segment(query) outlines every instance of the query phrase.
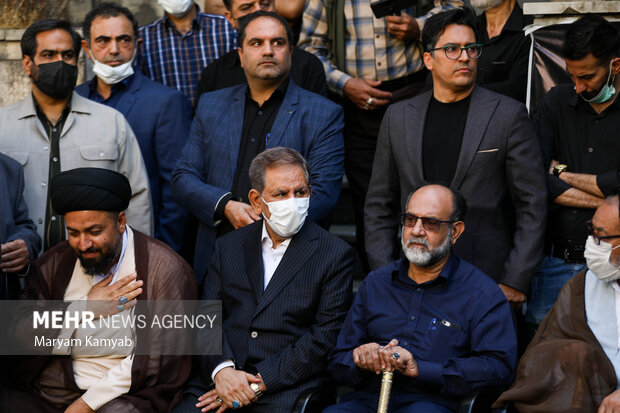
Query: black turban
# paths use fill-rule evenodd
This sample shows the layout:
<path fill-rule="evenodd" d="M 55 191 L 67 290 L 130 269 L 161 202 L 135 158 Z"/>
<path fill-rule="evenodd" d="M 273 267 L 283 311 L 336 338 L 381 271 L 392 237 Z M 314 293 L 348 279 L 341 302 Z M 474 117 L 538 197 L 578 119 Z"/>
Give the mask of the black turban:
<path fill-rule="evenodd" d="M 50 185 L 50 196 L 53 208 L 56 213 L 62 215 L 72 211 L 95 210 L 119 212 L 127 209 L 131 196 L 131 189 L 128 179 L 123 175 L 112 170 L 97 168 L 77 168 L 59 173 L 52 178 Z"/>

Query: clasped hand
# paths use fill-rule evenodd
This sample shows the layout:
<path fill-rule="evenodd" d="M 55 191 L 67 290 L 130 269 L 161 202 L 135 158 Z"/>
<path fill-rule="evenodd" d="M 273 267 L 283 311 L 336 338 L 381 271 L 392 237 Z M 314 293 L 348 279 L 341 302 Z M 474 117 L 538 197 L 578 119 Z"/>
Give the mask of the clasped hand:
<path fill-rule="evenodd" d="M 266 387 L 260 376 L 256 376 L 245 372 L 241 370 L 236 370 L 231 367 L 226 367 L 219 371 L 214 378 L 215 384 L 215 389 L 211 390 L 199 397 L 196 407 L 200 408 L 203 413 L 217 408 L 216 413 L 221 413 L 229 408 L 233 408 L 233 401 L 238 402 L 242 406 L 247 406 L 259 400 L 250 386 L 251 383 L 257 383 L 262 391 L 266 391 Z M 221 398 L 221 402 L 217 399 Z"/>
<path fill-rule="evenodd" d="M 353 359 L 354 363 L 358 368 L 379 374 L 385 371 L 389 371 L 396 370 L 410 377 L 418 377 L 418 369 L 417 362 L 410 352 L 402 347 L 398 346 L 398 340 L 393 339 L 385 346 L 381 346 L 376 343 L 370 343 L 360 346 L 353 350 Z M 393 356 L 398 353 L 398 357 Z"/>

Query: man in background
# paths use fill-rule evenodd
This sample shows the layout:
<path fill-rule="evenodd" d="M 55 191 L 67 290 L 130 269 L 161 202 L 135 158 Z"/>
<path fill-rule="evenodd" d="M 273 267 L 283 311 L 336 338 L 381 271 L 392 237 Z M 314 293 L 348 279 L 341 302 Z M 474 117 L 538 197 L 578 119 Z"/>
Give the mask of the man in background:
<path fill-rule="evenodd" d="M 165 12 L 163 17 L 139 29 L 142 42 L 139 48 L 136 65 L 149 78 L 165 85 L 179 90 L 187 97 L 192 105 L 196 104 L 196 89 L 201 72 L 210 63 L 236 47 L 236 35 L 234 29 L 223 16 L 203 13 L 193 0 L 159 0 L 159 4 L 163 7 Z"/>
<path fill-rule="evenodd" d="M 96 102 L 115 108 L 124 115 L 136 135 L 147 169 L 154 215 L 155 237 L 179 252 L 184 245 L 188 222 L 188 213 L 173 200 L 170 187 L 170 176 L 188 136 L 191 123 L 192 108 L 183 93 L 153 81 L 133 69 L 134 58 L 140 41 L 137 37 L 137 21 L 128 9 L 113 3 L 103 3 L 88 13 L 84 21 L 82 46 L 87 56 L 94 64 L 95 78 L 76 87 L 77 93 Z"/>

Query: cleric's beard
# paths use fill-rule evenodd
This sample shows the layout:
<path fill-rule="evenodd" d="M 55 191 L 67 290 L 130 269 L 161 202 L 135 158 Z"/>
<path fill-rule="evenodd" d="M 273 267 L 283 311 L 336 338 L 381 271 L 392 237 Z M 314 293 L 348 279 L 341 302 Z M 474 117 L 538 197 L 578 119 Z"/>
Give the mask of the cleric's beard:
<path fill-rule="evenodd" d="M 104 251 L 100 248 L 91 248 L 84 252 L 86 253 L 91 252 L 100 252 L 101 256 L 98 258 L 84 258 L 79 251 L 77 254 L 80 263 L 83 268 L 85 273 L 89 275 L 95 275 L 104 274 L 114 263 L 120 256 L 122 249 L 122 236 L 119 231 L 115 238 L 113 247 L 106 251 Z"/>

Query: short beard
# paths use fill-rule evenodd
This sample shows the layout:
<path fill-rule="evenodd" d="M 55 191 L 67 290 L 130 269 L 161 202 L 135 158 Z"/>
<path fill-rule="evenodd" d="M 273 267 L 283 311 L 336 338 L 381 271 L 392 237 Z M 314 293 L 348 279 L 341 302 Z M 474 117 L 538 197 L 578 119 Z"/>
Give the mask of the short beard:
<path fill-rule="evenodd" d="M 488 10 L 501 4 L 504 0 L 471 0 L 471 4 L 475 7 L 484 11 Z"/>
<path fill-rule="evenodd" d="M 410 237 L 406 242 L 403 238 L 401 242 L 404 254 L 410 262 L 417 266 L 425 268 L 432 266 L 448 255 L 451 249 L 451 242 L 452 228 L 450 228 L 444 240 L 440 246 L 436 248 L 430 248 L 427 238 Z M 426 251 L 418 247 L 408 247 L 412 243 L 418 243 L 426 246 L 430 250 Z"/>
<path fill-rule="evenodd" d="M 122 250 L 122 235 L 118 231 L 115 238 L 113 247 L 106 252 L 102 252 L 101 258 L 86 259 L 78 252 L 78 258 L 82 267 L 83 267 L 85 273 L 89 275 L 95 275 L 104 274 L 104 272 L 108 270 L 119 257 Z M 98 248 L 94 249 L 90 249 L 84 253 L 102 251 Z"/>

